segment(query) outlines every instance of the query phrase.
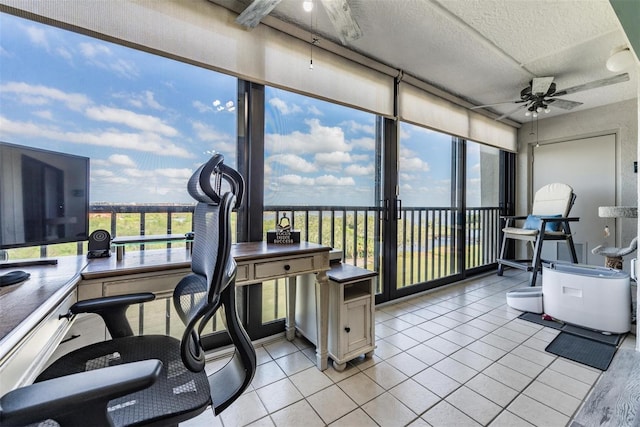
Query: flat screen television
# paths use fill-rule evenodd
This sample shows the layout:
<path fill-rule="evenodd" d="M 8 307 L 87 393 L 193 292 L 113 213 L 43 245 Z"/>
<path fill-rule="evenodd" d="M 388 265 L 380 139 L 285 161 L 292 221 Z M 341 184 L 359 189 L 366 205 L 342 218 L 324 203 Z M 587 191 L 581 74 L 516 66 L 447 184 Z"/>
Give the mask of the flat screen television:
<path fill-rule="evenodd" d="M 4 249 L 81 241 L 88 240 L 89 186 L 89 158 L 0 142 L 0 249 Z"/>

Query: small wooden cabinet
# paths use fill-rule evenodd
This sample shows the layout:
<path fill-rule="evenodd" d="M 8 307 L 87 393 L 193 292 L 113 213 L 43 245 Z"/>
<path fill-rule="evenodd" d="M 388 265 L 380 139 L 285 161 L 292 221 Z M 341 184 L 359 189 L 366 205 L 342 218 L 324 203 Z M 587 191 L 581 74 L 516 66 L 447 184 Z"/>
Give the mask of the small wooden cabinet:
<path fill-rule="evenodd" d="M 327 273 L 329 284 L 328 353 L 333 362 L 334 369 L 341 371 L 345 369 L 347 362 L 363 354 L 367 357 L 371 357 L 375 348 L 374 315 L 375 304 L 374 300 L 376 285 L 377 273 L 347 264 L 334 264 Z M 296 293 L 296 327 L 300 333 L 316 345 L 317 339 L 315 308 L 315 293 L 312 286 L 304 283 L 298 283 Z"/>

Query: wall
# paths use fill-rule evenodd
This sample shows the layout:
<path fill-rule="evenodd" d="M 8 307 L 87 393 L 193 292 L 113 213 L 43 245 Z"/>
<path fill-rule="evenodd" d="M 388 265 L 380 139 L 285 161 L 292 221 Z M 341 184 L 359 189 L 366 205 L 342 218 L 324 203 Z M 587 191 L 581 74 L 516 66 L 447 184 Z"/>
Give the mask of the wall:
<path fill-rule="evenodd" d="M 622 206 L 638 206 L 638 177 L 633 168 L 633 162 L 637 160 L 638 144 L 638 100 L 634 99 L 610 105 L 567 114 L 561 116 L 540 120 L 538 124 L 540 144 L 570 140 L 593 136 L 616 133 L 616 204 Z M 531 126 L 525 124 L 518 131 L 517 195 L 516 214 L 527 214 L 532 198 L 533 191 L 531 187 L 532 177 L 532 147 L 536 142 L 536 135 L 531 135 Z M 617 233 L 615 242 L 617 246 L 626 246 L 637 234 L 637 221 L 630 219 L 619 219 L 617 223 Z M 625 270 L 629 269 L 629 259 L 625 263 Z M 580 165 L 567 164 L 567 167 L 580 167 Z M 523 255 L 524 248 L 520 248 L 519 256 Z"/>

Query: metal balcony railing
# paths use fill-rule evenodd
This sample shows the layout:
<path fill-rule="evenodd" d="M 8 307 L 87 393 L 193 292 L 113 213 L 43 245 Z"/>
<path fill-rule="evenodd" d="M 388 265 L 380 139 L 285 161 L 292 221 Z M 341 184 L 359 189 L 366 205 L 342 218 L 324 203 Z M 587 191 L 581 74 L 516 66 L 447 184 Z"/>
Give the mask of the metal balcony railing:
<path fill-rule="evenodd" d="M 397 261 L 398 271 L 397 286 L 402 287 L 438 279 L 454 274 L 459 273 L 460 257 L 464 256 L 464 269 L 471 269 L 495 263 L 499 248 L 500 212 L 498 207 L 481 207 L 468 208 L 464 213 L 465 230 L 461 229 L 462 215 L 456 209 L 445 207 L 432 207 L 426 208 L 402 207 L 398 226 Z M 263 215 L 265 238 L 267 230 L 274 229 L 280 217 L 286 213 L 290 220 L 292 228 L 300 231 L 302 240 L 329 246 L 343 251 L 343 262 L 380 272 L 381 255 L 381 208 L 366 206 L 306 206 L 293 208 L 289 206 L 266 206 Z M 185 233 L 192 230 L 192 215 L 194 206 L 190 204 L 107 204 L 98 203 L 90 205 L 90 230 L 106 229 L 114 236 L 122 237 L 129 236 Z M 263 284 L 263 304 L 262 321 L 266 322 L 284 317 L 286 301 L 284 281 Z M 52 248 L 40 247 L 40 256 L 80 255 L 87 252 L 87 242 L 74 244 L 56 245 Z M 185 243 L 166 242 L 133 246 L 127 251 L 177 247 Z M 136 316 L 141 332 L 145 329 L 142 321 L 145 317 L 142 309 Z M 166 333 L 176 333 L 174 326 L 167 320 Z M 464 239 L 465 254 L 461 253 L 461 239 Z M 167 307 L 167 317 L 171 315 L 170 303 Z M 27 257 L 37 257 L 38 248 L 32 248 L 37 253 Z M 212 330 L 218 330 L 214 322 Z"/>

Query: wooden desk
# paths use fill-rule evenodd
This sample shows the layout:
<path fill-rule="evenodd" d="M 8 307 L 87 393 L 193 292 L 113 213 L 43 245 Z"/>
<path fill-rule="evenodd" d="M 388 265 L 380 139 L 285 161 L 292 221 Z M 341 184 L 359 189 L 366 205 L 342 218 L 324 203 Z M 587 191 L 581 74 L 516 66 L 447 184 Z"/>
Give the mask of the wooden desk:
<path fill-rule="evenodd" d="M 57 266 L 42 266 L 21 268 L 33 275 L 28 281 L 0 289 L 0 396 L 13 388 L 32 382 L 69 328 L 69 319 L 59 317 L 76 301 L 102 296 L 147 291 L 151 291 L 161 296 L 169 296 L 178 280 L 190 270 L 190 253 L 182 247 L 166 250 L 155 250 L 127 253 L 122 260 L 117 260 L 115 256 L 89 260 L 83 257 L 61 257 Z M 232 254 L 238 265 L 237 286 L 247 285 L 278 278 L 287 278 L 288 297 L 286 326 L 288 339 L 293 339 L 295 331 L 295 308 L 296 276 L 314 274 L 316 278 L 318 341 L 316 353 L 318 369 L 324 370 L 327 366 L 328 302 L 328 283 L 326 272 L 329 268 L 329 247 L 305 242 L 292 245 L 270 245 L 263 242 L 234 244 Z"/>
<path fill-rule="evenodd" d="M 237 264 L 236 286 L 244 286 L 276 279 L 287 279 L 287 302 L 286 335 L 289 340 L 293 340 L 295 332 L 296 277 L 303 275 L 315 275 L 317 302 L 318 346 L 317 344 L 316 362 L 319 369 L 323 370 L 327 368 L 328 303 L 328 282 L 326 271 L 330 269 L 329 258 L 329 247 L 306 242 L 288 245 L 278 245 L 261 242 L 236 243 L 232 247 L 232 254 Z M 127 253 L 121 261 L 113 257 L 92 260 L 82 272 L 82 281 L 78 286 L 78 300 L 137 292 L 150 291 L 159 296 L 170 296 L 178 280 L 190 271 L 190 252 L 182 248 L 167 250 L 143 251 Z"/>

